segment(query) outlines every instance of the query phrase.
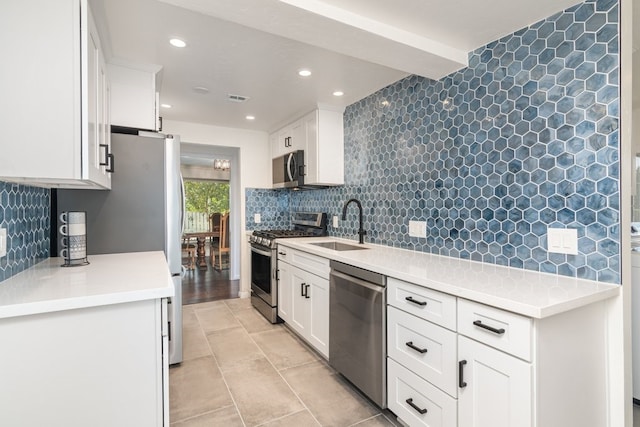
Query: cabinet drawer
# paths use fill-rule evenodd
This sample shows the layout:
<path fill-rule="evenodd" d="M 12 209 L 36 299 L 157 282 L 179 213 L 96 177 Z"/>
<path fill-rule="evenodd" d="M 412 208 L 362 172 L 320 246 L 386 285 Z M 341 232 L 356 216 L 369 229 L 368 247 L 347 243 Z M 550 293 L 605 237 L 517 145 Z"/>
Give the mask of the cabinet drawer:
<path fill-rule="evenodd" d="M 518 357 L 531 362 L 532 322 L 530 318 L 459 298 L 458 303 L 458 332 L 461 334 Z"/>
<path fill-rule="evenodd" d="M 330 267 L 329 259 L 310 254 L 309 253 L 285 247 L 287 262 L 301 269 L 326 279 L 329 279 Z"/>
<path fill-rule="evenodd" d="M 457 397 L 456 373 L 457 341 L 455 333 L 446 329 L 392 307 L 388 305 L 387 314 L 388 356 L 452 396 Z"/>
<path fill-rule="evenodd" d="M 452 330 L 456 330 L 456 297 L 392 278 L 388 278 L 387 286 L 388 304 L 429 321 Z"/>
<path fill-rule="evenodd" d="M 392 360 L 388 358 L 388 408 L 393 412 L 405 423 L 412 427 L 417 426 L 440 427 L 457 427 L 457 409 L 456 400 Z"/>
<path fill-rule="evenodd" d="M 277 259 L 280 261 L 291 263 L 289 254 L 291 253 L 289 252 L 293 252 L 293 250 L 287 247 L 281 246 L 283 245 L 278 245 L 277 250 Z"/>

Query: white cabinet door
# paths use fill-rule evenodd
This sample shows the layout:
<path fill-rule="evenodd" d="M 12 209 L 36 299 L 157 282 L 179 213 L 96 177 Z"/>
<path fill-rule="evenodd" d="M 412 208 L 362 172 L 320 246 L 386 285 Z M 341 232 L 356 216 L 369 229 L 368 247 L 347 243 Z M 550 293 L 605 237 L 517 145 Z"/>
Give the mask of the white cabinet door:
<path fill-rule="evenodd" d="M 329 355 L 329 280 L 314 275 L 307 272 L 306 275 L 307 294 L 310 302 L 310 311 L 308 333 L 308 339 L 309 343 L 327 358 Z"/>
<path fill-rule="evenodd" d="M 293 287 L 291 271 L 291 267 L 287 262 L 278 261 L 278 316 L 286 322 L 290 322 L 291 318 L 293 299 Z"/>
<path fill-rule="evenodd" d="M 310 314 L 310 306 L 307 285 L 307 272 L 304 271 L 294 266 L 291 266 L 291 275 L 292 301 L 290 321 L 289 323 L 292 328 L 301 335 L 306 338 L 308 335 L 308 329 Z"/>
<path fill-rule="evenodd" d="M 1 2 L 0 13 L 11 18 L 0 26 L 0 38 L 13 41 L 3 49 L 3 77 L 0 81 L 0 114 L 3 118 L 3 136 L 6 141 L 20 141 L 19 144 L 6 144 L 0 157 L 0 180 L 46 187 L 77 188 L 109 188 L 110 183 L 98 160 L 99 128 L 103 119 L 104 95 L 99 81 L 101 48 L 86 0 L 62 0 L 54 2 L 46 0 L 34 0 L 28 1 L 10 0 Z"/>
<path fill-rule="evenodd" d="M 462 336 L 458 337 L 458 359 L 460 364 L 458 398 L 458 417 L 460 426 L 469 427 L 532 427 L 532 369 L 530 364 L 492 348 Z"/>

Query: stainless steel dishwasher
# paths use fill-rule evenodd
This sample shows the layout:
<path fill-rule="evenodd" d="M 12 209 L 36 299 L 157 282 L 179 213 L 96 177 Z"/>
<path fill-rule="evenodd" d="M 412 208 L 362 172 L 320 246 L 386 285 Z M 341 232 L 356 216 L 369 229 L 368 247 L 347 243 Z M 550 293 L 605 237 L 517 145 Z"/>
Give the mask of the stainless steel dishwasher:
<path fill-rule="evenodd" d="M 366 395 L 381 408 L 386 408 L 386 276 L 336 261 L 331 261 L 330 285 L 329 364 Z"/>

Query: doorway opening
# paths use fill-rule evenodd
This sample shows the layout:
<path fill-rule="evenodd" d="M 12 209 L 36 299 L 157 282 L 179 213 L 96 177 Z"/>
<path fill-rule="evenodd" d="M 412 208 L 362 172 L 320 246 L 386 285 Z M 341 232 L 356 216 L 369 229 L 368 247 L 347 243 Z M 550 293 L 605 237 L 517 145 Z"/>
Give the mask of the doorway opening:
<path fill-rule="evenodd" d="M 184 182 L 185 210 L 183 233 L 183 262 L 182 293 L 184 305 L 239 297 L 238 261 L 239 257 L 239 222 L 235 217 L 240 213 L 234 207 L 239 197 L 238 192 L 237 149 L 182 143 L 181 148 L 181 170 Z"/>

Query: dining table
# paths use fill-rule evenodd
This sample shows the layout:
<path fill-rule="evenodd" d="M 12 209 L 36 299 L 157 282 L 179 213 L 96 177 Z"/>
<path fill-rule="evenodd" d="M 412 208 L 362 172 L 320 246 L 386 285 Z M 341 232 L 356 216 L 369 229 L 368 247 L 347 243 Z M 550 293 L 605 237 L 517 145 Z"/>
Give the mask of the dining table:
<path fill-rule="evenodd" d="M 196 265 L 201 269 L 207 269 L 206 257 L 205 244 L 207 238 L 220 238 L 220 231 L 195 231 L 191 232 L 183 232 L 183 238 L 187 239 L 191 239 L 195 238 L 197 243 L 196 254 Z"/>

